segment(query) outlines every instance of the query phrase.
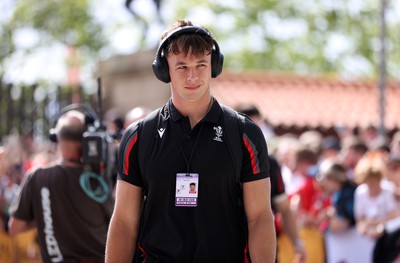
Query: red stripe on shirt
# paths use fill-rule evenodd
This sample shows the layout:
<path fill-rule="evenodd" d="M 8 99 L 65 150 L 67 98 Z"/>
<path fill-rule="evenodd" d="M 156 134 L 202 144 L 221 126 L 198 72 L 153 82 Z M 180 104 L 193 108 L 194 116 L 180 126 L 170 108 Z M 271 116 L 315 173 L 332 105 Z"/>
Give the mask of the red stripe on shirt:
<path fill-rule="evenodd" d="M 137 140 L 138 134 L 136 134 L 130 142 L 126 149 L 124 157 L 124 174 L 127 175 L 128 175 L 129 169 L 129 158 L 131 151 Z"/>
<path fill-rule="evenodd" d="M 147 253 L 142 247 L 139 241 L 138 243 L 138 247 L 144 255 L 144 261 L 143 259 L 142 263 L 145 263 L 147 259 Z"/>
<path fill-rule="evenodd" d="M 251 162 L 253 173 L 254 174 L 260 173 L 259 172 L 257 164 L 257 159 L 256 161 L 257 155 L 256 157 L 255 151 L 252 146 L 249 142 L 245 136 L 243 136 L 243 140 L 246 147 L 250 155 Z"/>
<path fill-rule="evenodd" d="M 247 258 L 248 248 L 248 244 L 246 244 L 244 251 L 244 263 L 249 263 L 248 256 Z"/>

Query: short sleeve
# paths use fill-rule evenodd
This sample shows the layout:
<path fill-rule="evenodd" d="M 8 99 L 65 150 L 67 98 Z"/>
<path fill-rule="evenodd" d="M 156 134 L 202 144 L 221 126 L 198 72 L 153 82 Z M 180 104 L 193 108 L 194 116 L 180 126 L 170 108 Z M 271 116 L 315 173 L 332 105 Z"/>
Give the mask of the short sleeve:
<path fill-rule="evenodd" d="M 139 166 L 138 153 L 138 143 L 140 122 L 135 122 L 128 127 L 125 131 L 121 140 L 118 150 L 118 160 L 117 165 L 118 179 L 123 180 L 136 186 L 143 187 L 143 182 Z"/>
<path fill-rule="evenodd" d="M 266 142 L 263 134 L 259 126 L 252 121 L 250 119 L 246 118 L 243 135 L 242 136 L 243 160 L 241 178 L 241 182 L 247 182 L 261 179 L 269 177 L 269 171 L 268 154 Z"/>
<path fill-rule="evenodd" d="M 32 196 L 33 183 L 34 179 L 33 180 L 34 175 L 38 170 L 33 171 L 35 172 L 31 172 L 25 175 L 19 192 L 17 196 L 14 200 L 10 207 L 10 214 L 14 217 L 22 220 L 29 221 L 34 220 L 34 216 Z"/>
<path fill-rule="evenodd" d="M 269 156 L 268 158 L 269 162 L 269 167 L 270 165 L 269 171 L 271 183 L 271 198 L 273 199 L 280 196 L 285 193 L 285 189 L 281 171 L 281 168 L 277 160 L 273 157 Z"/>

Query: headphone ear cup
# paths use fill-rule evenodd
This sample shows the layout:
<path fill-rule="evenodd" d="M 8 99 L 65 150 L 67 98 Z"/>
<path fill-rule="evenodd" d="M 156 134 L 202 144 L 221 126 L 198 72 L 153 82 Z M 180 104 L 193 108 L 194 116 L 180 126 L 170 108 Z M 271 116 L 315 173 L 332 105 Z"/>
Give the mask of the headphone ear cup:
<path fill-rule="evenodd" d="M 159 80 L 163 82 L 168 83 L 171 81 L 170 79 L 168 63 L 165 57 L 161 56 L 162 55 L 157 54 L 156 58 L 153 63 L 152 66 L 153 71 L 155 75 Z"/>
<path fill-rule="evenodd" d="M 222 53 L 218 52 L 214 49 L 213 48 L 211 61 L 212 63 L 212 78 L 215 78 L 221 74 L 223 67 L 223 65 L 224 57 Z"/>
<path fill-rule="evenodd" d="M 52 128 L 51 130 L 50 128 L 49 135 L 49 140 L 55 143 L 57 143 L 57 135 L 55 129 L 56 128 Z"/>
<path fill-rule="evenodd" d="M 85 125 L 88 126 L 94 124 L 95 121 L 94 116 L 92 116 L 88 114 L 84 113 L 85 117 Z"/>

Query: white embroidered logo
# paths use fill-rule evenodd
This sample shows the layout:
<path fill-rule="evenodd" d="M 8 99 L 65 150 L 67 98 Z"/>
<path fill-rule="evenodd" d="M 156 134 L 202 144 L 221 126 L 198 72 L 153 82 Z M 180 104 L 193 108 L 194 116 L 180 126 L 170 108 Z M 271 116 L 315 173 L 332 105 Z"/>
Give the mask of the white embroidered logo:
<path fill-rule="evenodd" d="M 219 142 L 223 142 L 222 138 L 223 134 L 223 132 L 221 126 L 216 126 L 218 127 L 213 127 L 215 131 L 215 137 L 212 139 Z"/>
<path fill-rule="evenodd" d="M 165 131 L 165 129 L 164 128 L 160 128 L 159 130 L 158 128 L 158 132 L 161 139 L 162 138 Z"/>

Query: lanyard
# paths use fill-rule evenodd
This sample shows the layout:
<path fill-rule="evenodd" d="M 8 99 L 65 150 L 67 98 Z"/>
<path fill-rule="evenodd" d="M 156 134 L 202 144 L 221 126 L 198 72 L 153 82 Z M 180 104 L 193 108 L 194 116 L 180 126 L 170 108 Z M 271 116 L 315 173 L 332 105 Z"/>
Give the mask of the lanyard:
<path fill-rule="evenodd" d="M 205 121 L 203 120 L 204 118 L 201 120 L 201 126 L 200 126 L 198 134 L 195 140 L 195 142 L 189 157 L 189 160 L 187 157 L 180 142 L 174 127 L 172 120 L 172 118 L 169 118 L 172 129 L 177 142 L 180 149 L 184 157 L 185 162 L 187 171 L 186 172 L 188 175 L 190 172 L 190 164 L 196 147 Z M 214 98 L 211 98 L 206 114 L 207 115 L 214 101 Z M 169 103 L 169 111 L 171 114 L 171 108 L 172 100 L 170 105 Z"/>

